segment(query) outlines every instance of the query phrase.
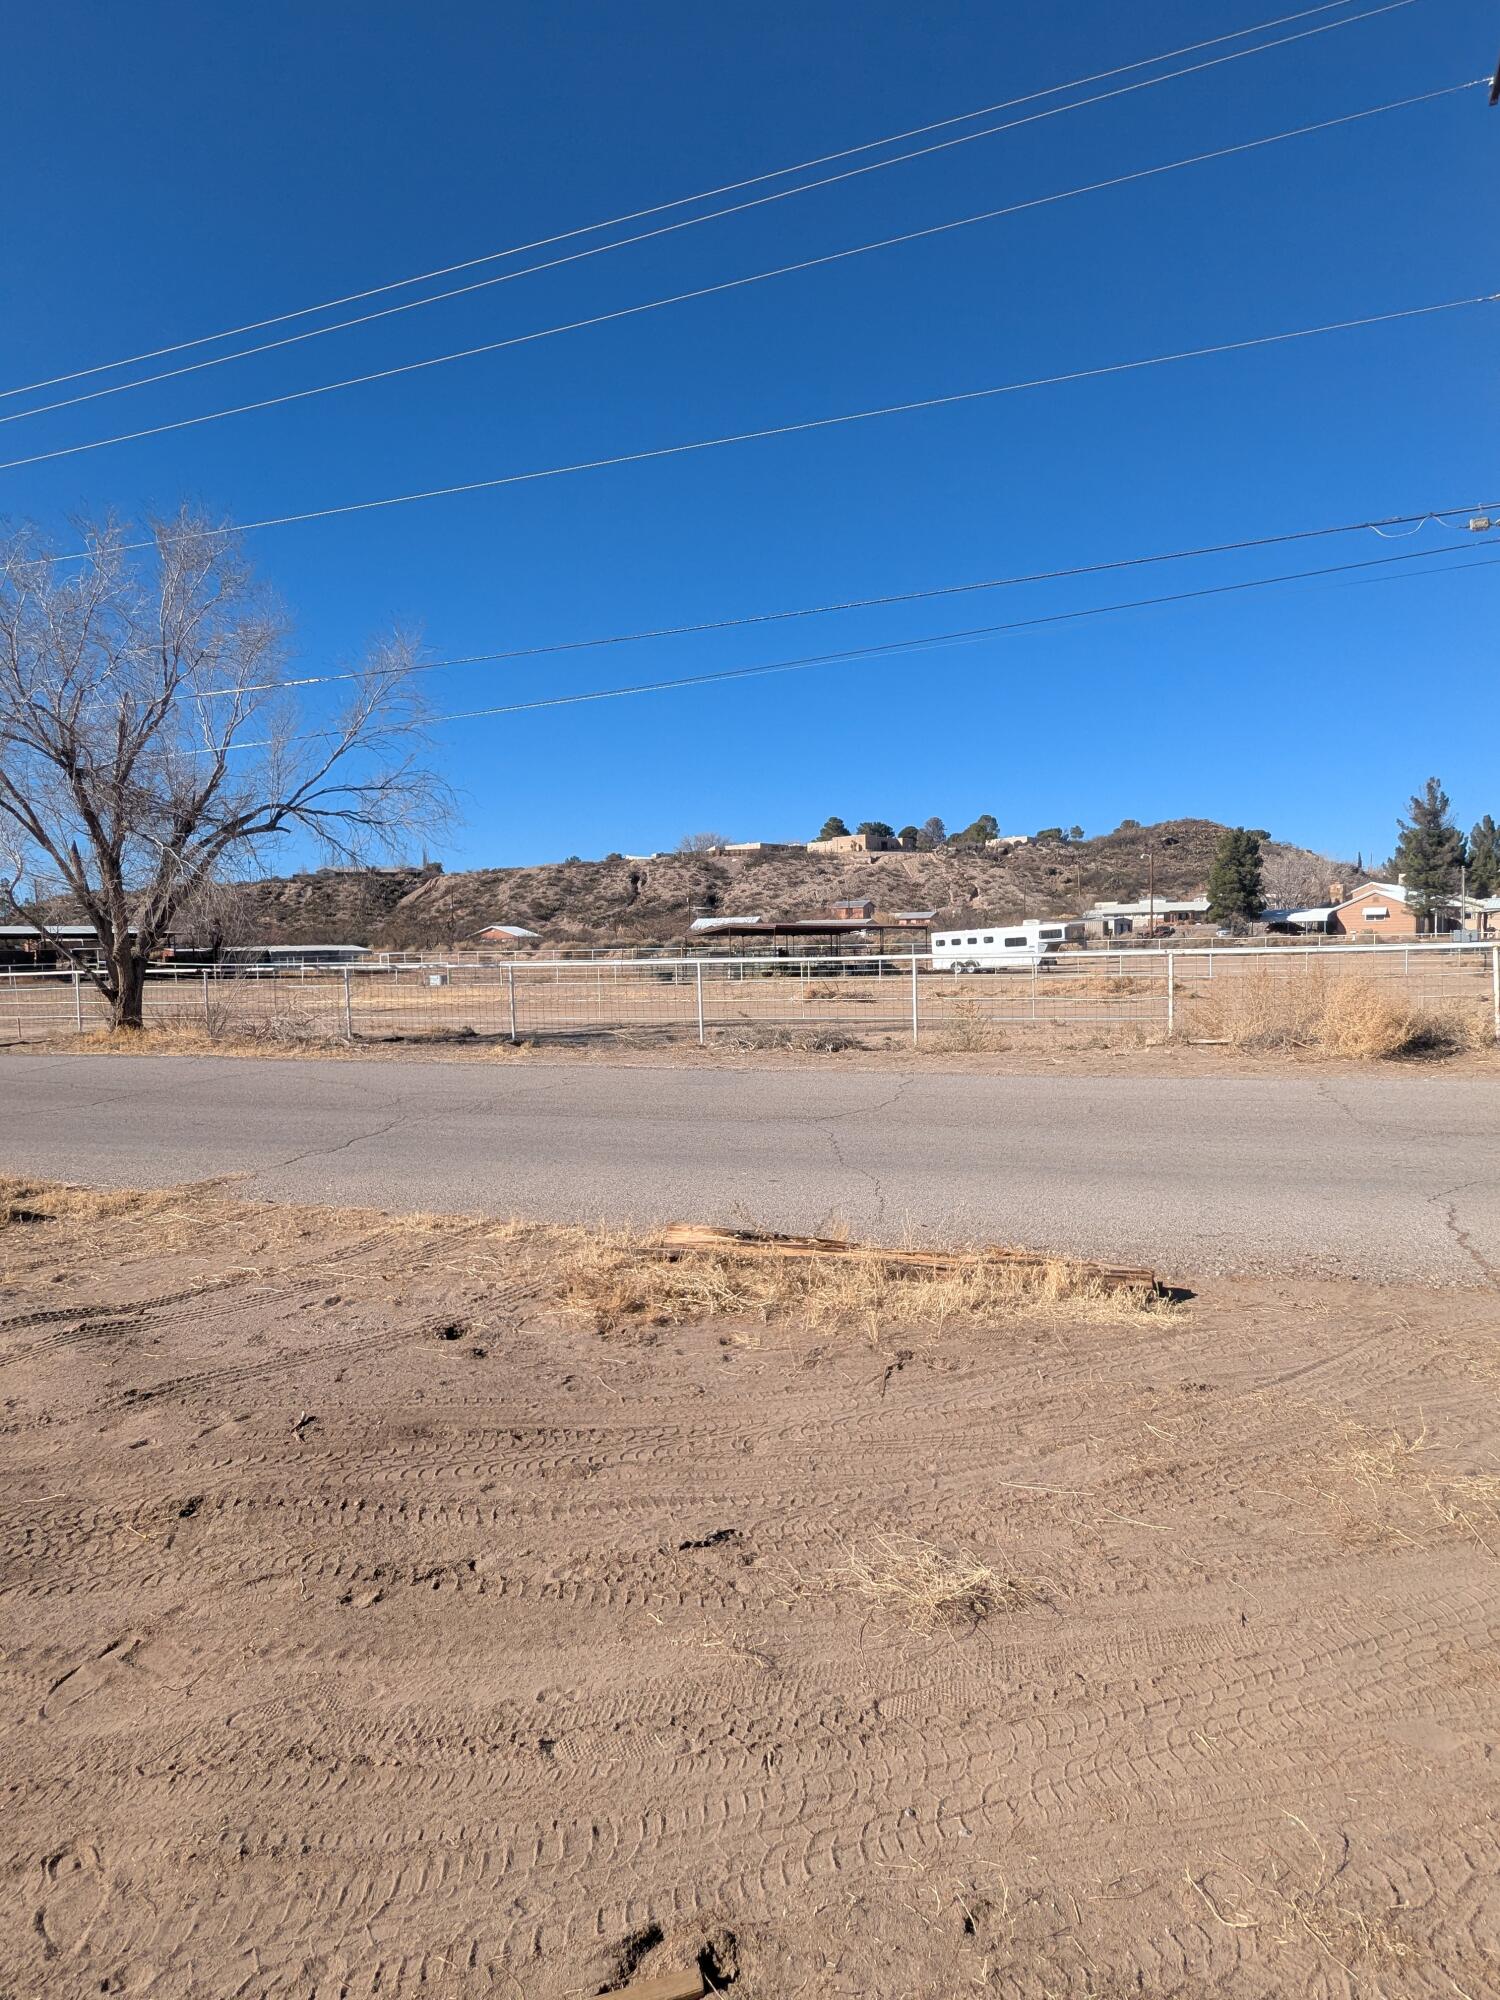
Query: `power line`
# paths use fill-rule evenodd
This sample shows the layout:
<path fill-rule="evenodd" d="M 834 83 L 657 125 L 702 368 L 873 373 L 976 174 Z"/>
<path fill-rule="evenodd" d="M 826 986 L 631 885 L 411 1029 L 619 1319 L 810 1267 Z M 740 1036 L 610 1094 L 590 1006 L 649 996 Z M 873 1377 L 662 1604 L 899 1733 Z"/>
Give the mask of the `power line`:
<path fill-rule="evenodd" d="M 1248 27 L 1080 77 L 961 114 L 957 114 L 794 164 L 700 191 L 593 223 L 439 267 L 401 279 L 384 283 L 303 307 L 268 316 L 209 334 L 173 343 L 0 391 L 0 400 L 77 380 L 114 369 L 160 358 L 295 320 L 467 270 L 527 253 L 669 212 L 700 201 L 713 199 L 792 174 L 809 170 L 907 140 L 1029 103 L 1073 89 L 1081 88 L 1188 54 L 1336 10 L 1352 4 L 1352 0 L 1324 0 L 1321 4 Z M 1415 0 L 1389 0 L 1389 4 L 1325 25 L 1329 29 L 1353 24 L 1413 4 Z M 1281 42 L 1261 45 L 1267 47 L 1282 46 Z M 808 185 L 821 186 L 831 184 L 825 181 Z M 433 303 L 433 299 L 416 302 L 416 304 Z M 626 240 L 632 242 L 646 239 L 638 237 Z M 601 248 L 622 247 L 612 243 Z M 807 189 L 795 189 L 787 192 L 798 193 Z M 1325 32 L 1320 28 L 1307 33 Z M 1240 53 L 1259 53 L 1257 49 Z M 881 165 L 900 163 L 891 160 Z M 543 265 L 534 268 L 544 269 L 552 266 Z M 440 297 L 459 295 L 451 292 Z M 1284 39 L 1294 40 L 1303 38 L 1299 36 Z M 739 212 L 732 208 L 723 213 Z M 320 331 L 335 331 L 340 329 L 330 328 Z M 919 157 L 915 154 L 902 157 Z"/>
<path fill-rule="evenodd" d="M 1446 515 L 1477 515 L 1494 503 L 1473 503 L 1459 507 L 1430 508 L 1419 513 L 1382 517 L 1107 561 L 773 611 L 416 663 L 409 671 L 415 673 L 542 658 L 677 637 L 696 636 L 762 625 L 906 604 L 1046 582 L 1055 582 L 1224 554 L 1238 554 L 1310 540 L 1370 531 L 1380 535 L 1399 527 L 1413 535 L 1429 524 L 1447 528 Z M 358 671 L 339 671 L 201 691 L 201 699 L 305 688 L 359 680 Z M 1425 556 L 1440 552 L 1429 549 L 1419 552 Z"/>
<path fill-rule="evenodd" d="M 1185 602 L 1426 560 L 1433 556 L 1465 552 L 1466 544 L 1452 544 L 1433 549 L 1285 573 L 1280 575 L 1042 615 L 1020 620 L 835 652 L 615 687 L 552 696 L 424 718 L 428 727 L 698 687 L 979 642 L 1015 632 L 1096 618 L 1121 612 L 1160 608 Z M 1447 566 L 1433 574 L 1500 564 L 1500 555 Z M 273 739 L 239 742 L 237 749 L 266 748 Z M 296 740 L 318 740 L 334 732 L 313 730 Z M 1371 582 L 1397 580 L 1387 576 L 1363 578 Z M 1426 572 L 1412 572 L 1409 581 Z"/>
<path fill-rule="evenodd" d="M 480 356 L 641 315 L 931 237 L 1202 164 L 1213 162 L 1473 89 L 1473 79 L 1392 102 L 1127 173 L 723 281 L 458 350 L 123 433 L 0 462 L 0 471 L 20 468 L 258 412 Z M 1 425 L 39 412 L 23 411 L 0 419 Z"/>
<path fill-rule="evenodd" d="M 1013 632 L 1094 618 L 1124 611 L 1147 609 L 1424 559 L 1432 556 L 1465 551 L 1465 544 L 1451 544 L 1430 550 L 1337 565 L 1062 612 L 881 645 L 617 688 L 538 698 L 524 702 L 427 718 L 430 726 L 685 687 L 700 686 L 987 639 Z M 1476 567 L 1500 562 L 1500 557 L 1488 557 L 1450 568 Z"/>
<path fill-rule="evenodd" d="M 191 539 L 221 537 L 336 518 L 588 472 L 666 459 L 746 443 L 808 433 L 890 416 L 961 405 L 1025 391 L 1111 377 L 1190 360 L 1281 345 L 1326 334 L 1393 323 L 1500 301 L 1500 293 L 1476 295 L 1270 334 L 931 397 L 559 465 L 212 528 L 193 529 Z M 156 546 L 149 541 L 122 545 L 121 553 L 133 553 Z M 56 561 L 87 559 L 87 549 L 57 555 Z"/>
<path fill-rule="evenodd" d="M 823 179 L 758 197 L 701 215 L 664 225 L 657 228 L 583 250 L 572 252 L 567 255 L 529 266 L 517 271 L 504 273 L 483 279 L 420 299 L 388 307 L 333 323 L 327 326 L 298 333 L 225 354 L 186 364 L 180 367 L 166 370 L 128 382 L 116 384 L 86 392 L 80 395 L 59 399 L 53 402 L 10 414 L 0 418 L 0 423 L 20 421 L 32 416 L 43 414 L 164 381 L 178 378 L 185 375 L 304 342 L 396 315 L 416 310 L 423 306 L 445 301 L 496 285 L 512 282 L 516 280 L 610 251 L 627 247 L 662 236 L 690 228 L 750 209 L 781 201 L 803 193 L 833 185 L 842 181 L 878 171 L 957 146 L 1006 132 L 1074 110 L 1086 108 L 1166 82 L 1229 62 L 1235 61 L 1284 45 L 1288 42 L 1300 40 L 1312 35 L 1326 33 L 1337 27 L 1352 25 L 1371 17 L 1371 14 L 1360 14 L 1335 23 L 1330 23 L 1248 49 L 1236 51 L 1177 71 L 1173 71 L 1107 92 L 1020 118 L 944 141 L 915 151 L 849 170 Z M 294 393 L 286 398 L 268 400 L 244 405 L 238 408 L 215 413 L 203 417 L 186 419 L 177 424 L 160 426 L 157 431 L 145 431 L 128 434 L 126 438 L 118 438 L 100 441 L 104 443 L 122 442 L 132 438 L 157 434 L 161 430 L 189 427 L 194 424 L 216 420 L 220 416 L 239 414 L 247 410 L 271 407 L 277 400 L 297 400 L 302 397 L 326 393 L 331 389 L 353 386 L 357 383 L 382 379 L 389 374 L 409 372 L 413 369 L 436 365 L 443 361 L 464 358 L 477 354 L 494 351 L 499 348 L 532 339 L 546 337 L 545 333 L 518 336 L 515 340 L 497 342 L 469 349 L 453 355 L 438 357 L 433 361 L 410 363 L 407 368 L 387 370 L 314 389 Z M 1318 131 L 1340 123 L 1354 122 L 1356 118 L 1372 115 L 1381 110 L 1402 108 L 1406 105 L 1426 101 L 1431 98 L 1474 86 L 1475 79 L 1467 79 L 1464 84 L 1451 87 L 1449 91 L 1435 91 L 1386 106 L 1375 107 L 1371 112 L 1355 114 L 1350 119 L 1336 119 L 1305 127 L 1296 132 L 1274 135 L 1274 138 L 1299 136 L 1304 132 Z M 703 296 L 712 291 L 732 289 L 739 284 L 754 282 L 760 277 L 783 275 L 787 271 L 809 268 L 818 263 L 835 261 L 838 256 L 860 254 L 859 250 L 837 253 L 833 257 L 809 260 L 805 263 L 786 266 L 780 270 L 761 273 L 750 279 L 735 280 L 721 286 L 708 287 L 698 291 L 681 294 L 676 298 L 658 301 L 656 305 L 677 303 L 684 299 Z M 547 332 L 560 332 L 595 324 L 607 319 L 626 316 L 630 313 L 654 309 L 652 305 L 627 309 L 623 312 L 600 315 L 595 318 L 577 321 L 568 326 L 548 329 Z M 1036 202 L 1016 204 L 1009 208 L 1003 208 L 990 211 L 988 215 L 980 215 L 964 219 L 964 221 L 979 221 L 1019 211 L 1027 207 L 1044 205 L 1046 201 L 1068 198 L 1064 195 L 1043 198 Z M 1251 150 L 1255 145 L 1273 143 L 1273 139 L 1254 142 L 1244 148 L 1225 148 L 1220 152 L 1200 155 L 1197 160 L 1187 160 L 1170 164 L 1173 166 L 1195 164 L 1199 161 L 1222 157 L 1239 150 Z M 1392 11 L 1395 7 L 1410 4 L 1413 0 L 1389 0 L 1387 5 L 1371 10 L 1372 14 Z M 1099 188 L 1118 185 L 1132 179 L 1147 177 L 1143 175 L 1132 175 L 1094 184 Z M 888 239 L 889 243 L 913 240 L 920 235 L 939 232 L 935 231 L 913 231 L 907 236 Z M 881 243 L 873 243 L 860 248 L 874 249 L 888 246 Z M 1079 188 L 1068 193 L 1093 192 L 1094 188 Z M 72 448 L 78 450 L 99 448 L 91 444 Z M 942 228 L 963 226 L 962 222 L 938 226 Z M 1152 172 L 1170 171 L 1171 166 L 1147 171 Z M 13 462 L 18 463 L 38 462 L 33 460 Z M 67 455 L 65 452 L 53 455 Z"/>

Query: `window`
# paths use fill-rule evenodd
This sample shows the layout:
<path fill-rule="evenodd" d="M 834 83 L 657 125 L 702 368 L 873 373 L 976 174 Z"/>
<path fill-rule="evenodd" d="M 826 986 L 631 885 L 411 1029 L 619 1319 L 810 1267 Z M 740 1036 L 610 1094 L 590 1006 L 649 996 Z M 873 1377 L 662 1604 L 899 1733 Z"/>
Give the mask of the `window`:
<path fill-rule="evenodd" d="M 1389 916 L 1389 911 L 1387 907 L 1371 907 L 1366 909 L 1361 913 L 1366 922 L 1383 921 L 1387 920 Z"/>
<path fill-rule="evenodd" d="M 978 943 L 978 938 L 975 936 L 969 936 L 966 941 L 970 946 Z"/>
<path fill-rule="evenodd" d="M 1008 936 L 1004 938 L 1003 943 L 1006 948 L 1024 948 L 1027 944 L 1027 938 L 1023 935 L 1017 936 Z"/>
<path fill-rule="evenodd" d="M 1039 932 L 1040 938 L 1044 940 L 1061 940 L 1064 934 L 1061 928 L 1042 928 Z"/>
<path fill-rule="evenodd" d="M 995 943 L 993 935 L 983 935 L 982 942 L 987 945 Z"/>

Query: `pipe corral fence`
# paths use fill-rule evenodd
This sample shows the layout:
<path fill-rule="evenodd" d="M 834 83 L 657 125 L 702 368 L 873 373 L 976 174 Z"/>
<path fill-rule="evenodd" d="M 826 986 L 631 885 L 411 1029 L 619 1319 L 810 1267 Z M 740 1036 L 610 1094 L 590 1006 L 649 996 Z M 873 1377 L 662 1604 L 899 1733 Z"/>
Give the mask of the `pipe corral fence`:
<path fill-rule="evenodd" d="M 963 974 L 933 970 L 927 955 L 778 958 L 715 957 L 535 960 L 480 964 L 440 960 L 343 967 L 153 967 L 147 976 L 144 1013 L 146 1028 L 190 1030 L 211 1040 L 253 1039 L 282 1044 L 449 1041 L 695 1043 L 749 1047 L 846 1046 L 899 1042 L 963 1048 L 996 1033 L 1135 1027 L 1161 1033 L 1212 1036 L 1215 1004 L 1229 997 L 1223 982 L 1253 977 L 1268 1004 L 1295 999 L 1296 982 L 1352 977 L 1389 984 L 1411 1007 L 1463 1016 L 1473 1034 L 1500 1037 L 1500 944 L 1437 940 L 1402 945 L 1226 946 L 1066 951 L 1034 968 Z M 109 1008 L 85 971 L 0 971 L 0 1044 L 62 1041 L 108 1027 Z"/>

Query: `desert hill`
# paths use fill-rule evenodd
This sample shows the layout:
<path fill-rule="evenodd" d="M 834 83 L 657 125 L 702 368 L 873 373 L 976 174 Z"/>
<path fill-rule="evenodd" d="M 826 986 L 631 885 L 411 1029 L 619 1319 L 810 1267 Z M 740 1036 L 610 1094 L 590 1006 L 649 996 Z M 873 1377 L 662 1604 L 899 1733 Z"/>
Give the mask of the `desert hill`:
<path fill-rule="evenodd" d="M 872 899 L 880 911 L 935 910 L 941 920 L 1075 914 L 1099 899 L 1126 900 L 1146 895 L 1149 852 L 1154 849 L 1157 893 L 1185 896 L 1202 890 L 1221 826 L 1203 819 L 1123 827 L 1094 839 L 997 849 L 951 844 L 930 852 L 830 855 L 787 849 L 747 854 L 666 854 L 638 860 L 621 856 L 449 873 L 415 867 L 374 870 L 327 869 L 246 883 L 237 893 L 239 934 L 265 943 L 356 942 L 398 950 L 462 944 L 489 923 L 511 923 L 535 930 L 547 945 L 667 943 L 681 938 L 693 916 L 805 916 L 843 898 Z M 1353 871 L 1303 849 L 1272 842 L 1267 849 L 1267 891 L 1272 901 L 1318 899 L 1332 876 L 1353 881 Z"/>

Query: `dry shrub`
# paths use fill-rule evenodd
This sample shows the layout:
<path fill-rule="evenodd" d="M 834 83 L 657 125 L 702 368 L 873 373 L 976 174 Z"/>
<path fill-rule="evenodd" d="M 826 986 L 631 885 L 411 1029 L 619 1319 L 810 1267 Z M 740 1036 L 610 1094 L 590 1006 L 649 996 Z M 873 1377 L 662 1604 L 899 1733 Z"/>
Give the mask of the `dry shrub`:
<path fill-rule="evenodd" d="M 1029 1265 L 977 1259 L 951 1268 L 923 1267 L 876 1255 L 795 1257 L 715 1251 L 663 1257 L 648 1240 L 621 1234 L 574 1232 L 576 1241 L 559 1297 L 567 1310 L 589 1316 L 599 1331 L 723 1318 L 824 1328 L 865 1329 L 872 1339 L 896 1326 L 939 1330 L 951 1323 L 979 1324 L 1037 1312 L 1117 1323 L 1166 1309 L 1143 1292 L 1105 1288 L 1088 1268 L 1059 1259 Z"/>
<path fill-rule="evenodd" d="M 801 986 L 801 997 L 803 1004 L 828 1001 L 858 1004 L 874 1004 L 878 996 L 871 984 L 857 975 L 854 979 L 808 981 Z"/>
<path fill-rule="evenodd" d="M 715 1036 L 715 1045 L 736 1052 L 775 1052 L 829 1054 L 864 1047 L 860 1037 L 833 1027 L 798 1029 L 783 1027 L 750 1025 Z"/>
<path fill-rule="evenodd" d="M 941 1053 L 988 1053 L 1008 1050 L 1010 1042 L 997 1025 L 986 1017 L 978 1002 L 960 997 L 953 1003 L 936 1035 L 926 1039 L 922 1045 Z"/>
<path fill-rule="evenodd" d="M 990 1615 L 1046 1601 L 1038 1583 L 1001 1572 L 966 1553 L 930 1543 L 913 1534 L 893 1531 L 872 1537 L 852 1551 L 835 1577 L 881 1612 L 900 1618 L 912 1630 L 923 1632 L 973 1625 Z"/>
<path fill-rule="evenodd" d="M 1395 979 L 1355 969 L 1308 965 L 1302 970 L 1267 964 L 1237 969 L 1191 1000 L 1192 1027 L 1243 1050 L 1279 1050 L 1369 1060 L 1455 1053 L 1476 1045 L 1482 1032 L 1477 1010 L 1457 1002 L 1441 1007 L 1424 1006 L 1407 996 Z"/>

